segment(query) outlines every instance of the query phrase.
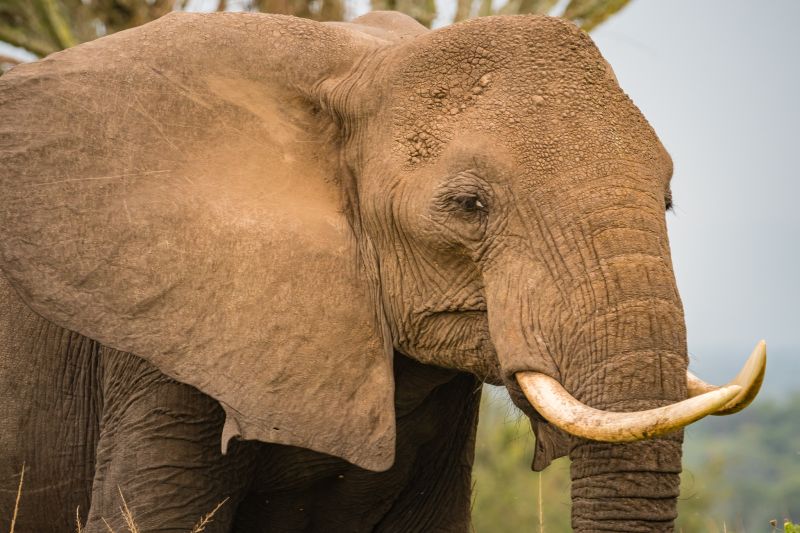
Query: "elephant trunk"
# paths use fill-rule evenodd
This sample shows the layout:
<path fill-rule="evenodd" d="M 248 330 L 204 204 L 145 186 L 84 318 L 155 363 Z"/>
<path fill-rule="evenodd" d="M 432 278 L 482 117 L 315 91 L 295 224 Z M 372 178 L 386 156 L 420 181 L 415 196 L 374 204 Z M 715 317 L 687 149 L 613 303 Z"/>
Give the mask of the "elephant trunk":
<path fill-rule="evenodd" d="M 577 361 L 592 362 L 577 368 L 573 364 L 566 381 L 578 400 L 597 409 L 616 412 L 639 412 L 675 404 L 687 398 L 686 375 L 687 358 L 683 314 L 676 291 L 673 298 L 650 298 L 619 301 L 604 310 L 597 310 L 580 330 L 579 336 L 594 339 L 582 348 L 576 345 Z M 574 531 L 672 531 L 680 485 L 682 431 L 676 431 L 659 438 L 626 443 L 607 443 L 576 439 L 570 452 L 573 502 L 572 520 Z M 627 291 L 645 294 L 648 288 L 673 286 L 671 269 L 664 263 L 643 255 L 637 261 L 625 261 Z"/>
<path fill-rule="evenodd" d="M 584 441 L 575 446 L 570 452 L 572 485 L 572 527 L 577 532 L 611 531 L 636 532 L 671 531 L 677 514 L 676 505 L 680 484 L 682 431 L 668 437 L 647 441 L 619 444 Z M 641 408 L 640 401 L 628 406 L 620 406 L 628 409 Z"/>
<path fill-rule="evenodd" d="M 536 371 L 558 382 L 576 401 L 606 413 L 638 412 L 671 405 L 687 399 L 687 353 L 683 312 L 671 268 L 662 219 L 644 217 L 639 210 L 627 221 L 619 216 L 594 234 L 590 256 L 576 251 L 583 248 L 574 244 L 571 251 L 556 248 L 548 253 L 561 262 L 507 261 L 501 264 L 521 265 L 516 271 L 492 271 L 486 281 L 490 328 L 506 384 L 515 402 L 540 425 L 547 416 L 522 397 L 516 376 Z M 597 442 L 574 436 L 568 446 L 572 464 L 573 528 L 577 531 L 670 531 L 675 518 L 681 465 L 682 431 L 675 431 L 655 439 L 645 431 L 641 436 L 649 440 L 620 443 Z M 550 226 L 556 237 L 537 241 L 569 243 L 570 227 Z M 589 418 L 589 424 L 600 422 Z"/>

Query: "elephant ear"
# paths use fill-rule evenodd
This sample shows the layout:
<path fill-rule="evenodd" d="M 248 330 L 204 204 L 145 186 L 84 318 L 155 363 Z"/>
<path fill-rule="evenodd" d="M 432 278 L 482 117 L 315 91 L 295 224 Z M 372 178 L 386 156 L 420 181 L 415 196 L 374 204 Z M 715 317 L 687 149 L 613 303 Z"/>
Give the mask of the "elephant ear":
<path fill-rule="evenodd" d="M 57 324 L 146 359 L 170 377 L 193 386 L 219 401 L 227 413 L 222 449 L 233 436 L 314 449 L 373 470 L 387 470 L 394 461 L 395 423 L 391 350 L 373 290 L 358 259 L 359 243 L 344 216 L 334 132 L 322 111 L 321 87 L 342 76 L 373 42 L 343 29 L 288 17 L 245 14 L 196 15 L 180 14 L 59 53 L 35 64 L 19 66 L 0 79 L 0 231 L 3 272 L 32 309 Z"/>
<path fill-rule="evenodd" d="M 571 448 L 571 437 L 566 433 L 541 418 L 538 415 L 531 420 L 532 429 L 535 435 L 535 445 L 531 469 L 540 473 L 555 460 L 568 455 Z"/>

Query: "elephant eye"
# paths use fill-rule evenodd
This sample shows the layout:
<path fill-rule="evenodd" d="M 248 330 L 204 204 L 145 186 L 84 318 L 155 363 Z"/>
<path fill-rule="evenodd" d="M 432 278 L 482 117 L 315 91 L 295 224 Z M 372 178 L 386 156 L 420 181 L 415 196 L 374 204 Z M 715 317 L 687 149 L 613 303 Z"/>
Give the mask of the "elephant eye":
<path fill-rule="evenodd" d="M 668 212 L 669 211 L 673 209 L 673 201 L 672 194 L 671 190 L 668 190 L 665 195 L 665 208 Z"/>
<path fill-rule="evenodd" d="M 486 211 L 486 206 L 485 201 L 481 199 L 478 195 L 472 194 L 462 195 L 456 196 L 451 200 L 463 211 L 469 213 L 476 213 Z"/>
<path fill-rule="evenodd" d="M 445 218 L 440 219 L 446 224 L 448 220 L 465 224 L 474 228 L 485 228 L 493 195 L 491 187 L 472 170 L 468 170 L 449 177 L 445 181 L 436 192 L 433 202 L 434 211 Z"/>

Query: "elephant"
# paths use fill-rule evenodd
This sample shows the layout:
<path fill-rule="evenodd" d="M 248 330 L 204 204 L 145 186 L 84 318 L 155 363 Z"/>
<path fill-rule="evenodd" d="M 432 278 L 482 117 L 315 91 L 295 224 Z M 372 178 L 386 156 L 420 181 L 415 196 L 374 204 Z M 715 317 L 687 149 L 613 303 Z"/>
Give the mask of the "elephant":
<path fill-rule="evenodd" d="M 764 375 L 766 352 L 761 342 L 735 381 L 717 388 L 688 373 L 685 322 L 671 262 L 665 217 L 671 201 L 672 160 L 589 37 L 568 21 L 541 16 L 484 17 L 431 31 L 398 12 L 373 12 L 345 24 L 254 13 L 174 14 L 14 68 L 0 79 L 0 416 L 1 519 L 6 526 L 16 512 L 17 532 L 74 531 L 76 518 L 88 532 L 124 529 L 121 499 L 143 532 L 189 531 L 199 518 L 217 507 L 206 532 L 461 532 L 470 530 L 471 474 L 482 383 L 502 385 L 529 421 L 536 438 L 532 469 L 541 470 L 557 457 L 570 456 L 572 523 L 575 531 L 673 531 L 681 467 L 682 427 L 709 414 L 735 413 L 754 399 Z M 25 486 L 14 512 L 22 465 Z"/>

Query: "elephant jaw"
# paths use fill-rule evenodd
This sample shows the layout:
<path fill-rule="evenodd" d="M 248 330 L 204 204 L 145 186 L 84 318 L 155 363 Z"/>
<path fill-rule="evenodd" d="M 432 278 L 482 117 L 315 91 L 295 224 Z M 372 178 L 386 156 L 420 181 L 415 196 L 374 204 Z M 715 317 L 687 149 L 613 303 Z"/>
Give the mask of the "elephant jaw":
<path fill-rule="evenodd" d="M 596 441 L 609 442 L 631 442 L 655 437 L 676 431 L 689 424 L 711 414 L 721 415 L 734 413 L 746 407 L 757 395 L 764 376 L 766 361 L 766 344 L 762 340 L 756 347 L 740 372 L 733 381 L 722 387 L 709 385 L 687 371 L 688 399 L 665 406 L 637 412 L 610 412 L 592 408 L 575 399 L 557 380 L 539 372 L 516 372 L 515 377 L 528 401 L 547 420 L 555 426 L 572 435 Z"/>

